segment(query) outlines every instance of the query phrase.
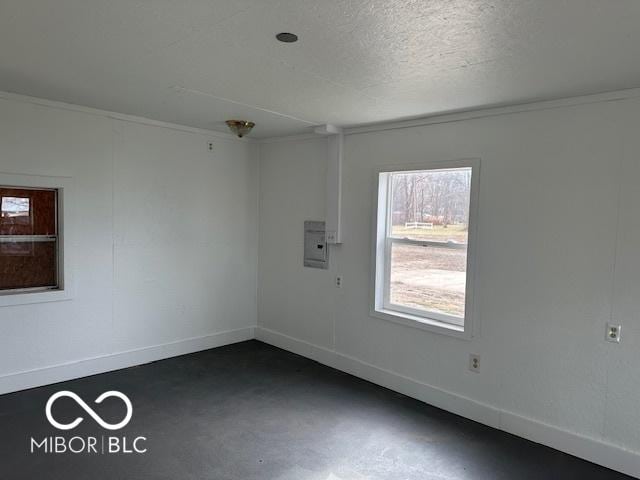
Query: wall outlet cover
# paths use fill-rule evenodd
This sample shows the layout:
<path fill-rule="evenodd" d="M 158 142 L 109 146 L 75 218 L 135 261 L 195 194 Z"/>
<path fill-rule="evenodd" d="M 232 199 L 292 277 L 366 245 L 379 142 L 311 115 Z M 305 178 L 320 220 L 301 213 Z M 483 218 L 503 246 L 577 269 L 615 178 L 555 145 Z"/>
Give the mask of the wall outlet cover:
<path fill-rule="evenodd" d="M 469 370 L 476 373 L 479 373 L 480 367 L 480 355 L 470 354 L 469 357 Z"/>
<path fill-rule="evenodd" d="M 606 327 L 605 338 L 608 342 L 619 343 L 621 338 L 621 325 L 616 325 L 607 323 Z"/>

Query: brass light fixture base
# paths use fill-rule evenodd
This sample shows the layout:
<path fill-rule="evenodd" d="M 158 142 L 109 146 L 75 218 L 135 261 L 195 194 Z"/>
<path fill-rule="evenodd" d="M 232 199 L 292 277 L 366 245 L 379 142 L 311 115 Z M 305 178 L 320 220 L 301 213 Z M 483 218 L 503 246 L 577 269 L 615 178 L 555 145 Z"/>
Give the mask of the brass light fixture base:
<path fill-rule="evenodd" d="M 248 134 L 256 124 L 253 122 L 242 120 L 228 120 L 225 122 L 231 131 L 240 138 L 241 138 Z"/>

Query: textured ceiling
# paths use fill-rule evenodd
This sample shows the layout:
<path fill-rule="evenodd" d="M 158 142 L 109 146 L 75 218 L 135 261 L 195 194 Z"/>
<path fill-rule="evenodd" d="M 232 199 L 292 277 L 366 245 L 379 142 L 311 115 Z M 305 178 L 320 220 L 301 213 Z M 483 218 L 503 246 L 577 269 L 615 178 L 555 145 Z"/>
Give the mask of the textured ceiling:
<path fill-rule="evenodd" d="M 243 118 L 258 123 L 252 136 L 259 137 L 303 133 L 316 124 L 329 123 L 348 126 L 478 107 L 578 95 L 640 86 L 640 0 L 461 0 L 457 1 L 365 0 L 339 1 L 333 0 L 0 0 L 0 90 L 67 102 L 225 132 L 224 119 Z M 301 37 L 297 44 L 281 44 L 273 36 L 280 31 L 293 31 Z"/>

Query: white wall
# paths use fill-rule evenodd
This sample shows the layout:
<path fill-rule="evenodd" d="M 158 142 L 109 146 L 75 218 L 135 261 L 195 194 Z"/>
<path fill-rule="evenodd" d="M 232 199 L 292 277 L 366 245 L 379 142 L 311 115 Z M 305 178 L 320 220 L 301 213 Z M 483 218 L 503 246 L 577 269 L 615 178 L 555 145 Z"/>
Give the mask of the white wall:
<path fill-rule="evenodd" d="M 258 338 L 306 355 L 452 411 L 630 473 L 640 474 L 640 375 L 640 257 L 634 249 L 640 244 L 640 189 L 636 188 L 640 172 L 640 99 L 619 100 L 348 136 L 345 142 L 343 198 L 344 245 L 332 247 L 329 271 L 302 268 L 302 221 L 324 219 L 325 208 L 326 138 L 261 145 L 259 167 L 256 145 L 215 137 L 213 153 L 204 148 L 211 138 L 203 133 L 140 123 L 87 110 L 62 108 L 0 96 L 0 173 L 72 177 L 75 189 L 73 216 L 75 296 L 70 301 L 0 307 L 0 393 L 135 364 L 253 337 L 258 300 Z M 375 166 L 480 156 L 481 160 L 478 306 L 480 335 L 469 342 L 394 324 L 369 316 L 370 235 Z M 621 344 L 604 343 L 604 324 L 609 320 L 624 325 Z M 466 370 L 469 352 L 482 355 L 482 372 L 477 375 Z M 338 272 L 345 279 L 342 290 L 332 284 Z M 258 189 L 260 206 L 258 254 Z"/>
<path fill-rule="evenodd" d="M 253 337 L 256 315 L 257 250 L 257 148 L 247 143 L 184 130 L 119 119 L 94 111 L 46 105 L 8 97 L 0 99 L 0 173 L 72 177 L 74 193 L 72 218 L 65 219 L 66 226 L 74 231 L 73 247 L 75 296 L 68 301 L 0 307 L 0 393 L 117 368 Z M 207 151 L 208 141 L 214 141 L 214 152 Z"/>
<path fill-rule="evenodd" d="M 640 257 L 635 249 L 640 243 L 640 135 L 640 100 L 632 99 L 510 114 L 411 128 L 347 135 L 345 141 L 343 192 L 343 245 L 331 248 L 330 271 L 302 268 L 303 221 L 324 219 L 326 139 L 301 140 L 261 145 L 260 169 L 259 338 L 311 357 L 447 409 L 626 472 L 640 474 L 640 411 L 636 403 L 640 395 Z M 369 315 L 372 204 L 375 166 L 481 157 L 477 301 L 481 333 L 469 342 L 387 322 Z M 610 320 L 624 325 L 621 344 L 604 342 L 605 323 Z M 469 352 L 482 355 L 480 375 L 467 370 Z M 343 275 L 344 287 L 339 290 L 332 284 L 337 273 Z"/>

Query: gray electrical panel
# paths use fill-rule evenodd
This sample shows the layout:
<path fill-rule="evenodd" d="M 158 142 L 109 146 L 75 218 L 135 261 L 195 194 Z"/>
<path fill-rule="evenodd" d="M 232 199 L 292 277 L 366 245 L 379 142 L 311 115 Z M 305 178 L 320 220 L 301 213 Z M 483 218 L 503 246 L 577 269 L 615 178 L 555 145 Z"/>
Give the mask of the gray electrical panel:
<path fill-rule="evenodd" d="M 304 266 L 308 267 L 324 269 L 328 269 L 328 247 L 325 236 L 325 221 L 304 221 Z"/>

